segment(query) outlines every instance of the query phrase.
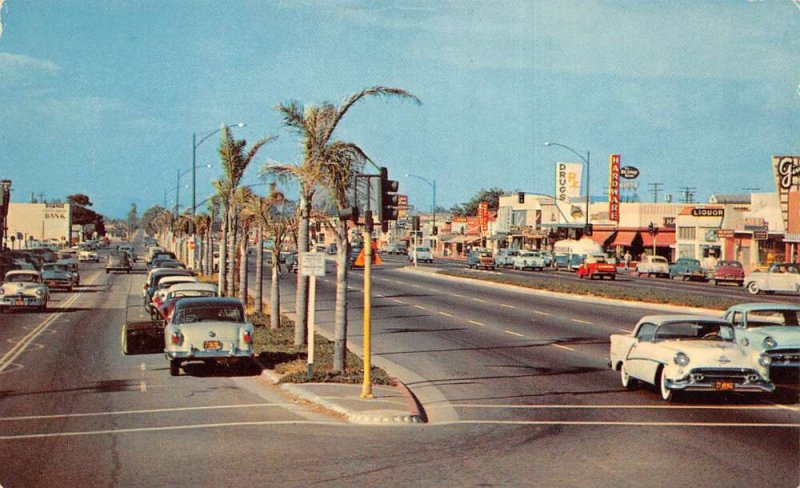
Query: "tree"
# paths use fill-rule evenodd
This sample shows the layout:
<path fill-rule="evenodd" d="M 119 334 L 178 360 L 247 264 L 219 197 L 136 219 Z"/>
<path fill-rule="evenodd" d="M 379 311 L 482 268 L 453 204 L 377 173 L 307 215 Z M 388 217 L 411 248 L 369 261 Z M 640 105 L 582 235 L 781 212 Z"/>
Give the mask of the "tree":
<path fill-rule="evenodd" d="M 236 243 L 236 229 L 234 225 L 236 215 L 233 211 L 235 203 L 234 199 L 236 191 L 240 184 L 245 171 L 260 149 L 266 144 L 274 140 L 274 136 L 263 138 L 257 141 L 249 150 L 245 151 L 246 140 L 234 140 L 231 129 L 227 127 L 222 131 L 219 151 L 223 172 L 223 178 L 214 182 L 214 186 L 222 205 L 222 215 L 223 233 L 220 245 L 219 276 L 219 288 L 221 295 L 225 289 L 228 295 L 233 295 L 234 291 L 232 286 L 233 280 L 228 278 L 228 259 L 230 255 L 231 270 L 235 269 L 235 259 L 233 251 Z"/>
<path fill-rule="evenodd" d="M 357 145 L 335 140 L 334 133 L 342 119 L 357 102 L 369 96 L 388 96 L 410 99 L 419 104 L 419 99 L 406 90 L 377 86 L 362 90 L 348 97 L 338 106 L 326 102 L 318 106 L 302 106 L 295 101 L 279 105 L 276 109 L 282 114 L 284 125 L 298 133 L 303 141 L 304 157 L 302 165 L 273 165 L 262 168 L 262 173 L 283 174 L 293 175 L 300 182 L 300 219 L 298 237 L 298 252 L 308 252 L 308 225 L 314 193 L 318 186 L 325 186 L 340 210 L 348 206 L 347 192 L 355 175 L 368 157 Z M 346 350 L 347 320 L 347 285 L 348 251 L 347 222 L 340 222 L 337 234 L 337 281 L 335 323 L 335 352 L 333 370 L 343 370 Z M 306 315 L 308 299 L 307 291 L 308 279 L 298 275 L 295 346 L 305 343 L 307 322 Z"/>
<path fill-rule="evenodd" d="M 94 230 L 102 236 L 105 232 L 105 226 L 104 217 L 96 212 L 88 208 L 92 203 L 87 195 L 81 194 L 76 194 L 67 196 L 67 202 L 71 205 L 72 223 L 75 225 L 89 225 L 94 226 Z"/>
<path fill-rule="evenodd" d="M 502 189 L 495 187 L 496 188 L 482 189 L 467 202 L 460 205 L 453 206 L 450 210 L 454 216 L 460 217 L 467 216 L 473 216 L 477 215 L 478 207 L 481 201 L 487 201 L 488 203 L 489 210 L 497 211 L 499 207 L 499 196 L 509 193 Z"/>

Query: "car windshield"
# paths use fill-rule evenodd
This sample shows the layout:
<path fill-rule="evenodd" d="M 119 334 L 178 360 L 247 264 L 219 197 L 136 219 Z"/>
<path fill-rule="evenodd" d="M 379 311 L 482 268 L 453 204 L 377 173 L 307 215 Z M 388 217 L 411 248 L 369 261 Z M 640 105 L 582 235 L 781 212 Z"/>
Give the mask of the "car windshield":
<path fill-rule="evenodd" d="M 796 327 L 800 326 L 800 311 L 790 310 L 755 310 L 749 312 L 747 316 L 747 327 L 778 326 L 792 326 Z M 737 325 L 742 323 L 740 321 Z"/>
<path fill-rule="evenodd" d="M 43 271 L 60 271 L 65 272 L 70 270 L 67 266 L 68 265 L 57 264 L 44 264 L 43 267 Z"/>
<path fill-rule="evenodd" d="M 430 252 L 430 248 L 424 247 L 417 247 L 416 250 L 418 252 Z"/>
<path fill-rule="evenodd" d="M 16 274 L 14 275 L 6 276 L 6 282 L 38 282 L 38 278 L 36 275 L 28 274 Z"/>
<path fill-rule="evenodd" d="M 651 260 L 652 262 L 657 263 L 666 263 L 667 261 L 665 258 L 661 257 L 652 257 Z"/>
<path fill-rule="evenodd" d="M 656 329 L 655 341 L 678 340 L 714 339 L 718 340 L 733 341 L 734 336 L 732 327 L 722 323 L 707 321 L 686 321 L 684 322 L 674 322 L 663 324 Z"/>
<path fill-rule="evenodd" d="M 244 322 L 242 311 L 240 307 L 233 305 L 205 305 L 201 306 L 194 306 L 181 309 L 177 314 L 174 321 L 179 324 L 192 323 L 204 321 Z"/>
<path fill-rule="evenodd" d="M 169 294 L 170 298 L 174 298 L 201 297 L 215 297 L 215 292 L 208 290 L 182 290 L 180 291 L 174 291 Z"/>
<path fill-rule="evenodd" d="M 717 267 L 729 266 L 731 267 L 742 268 L 742 266 L 740 262 L 736 261 L 720 261 L 717 265 Z"/>

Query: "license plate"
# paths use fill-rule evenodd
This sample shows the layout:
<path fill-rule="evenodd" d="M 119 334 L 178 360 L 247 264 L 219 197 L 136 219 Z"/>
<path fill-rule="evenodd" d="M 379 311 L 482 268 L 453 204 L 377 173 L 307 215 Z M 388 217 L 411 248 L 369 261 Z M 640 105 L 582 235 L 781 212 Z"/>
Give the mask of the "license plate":
<path fill-rule="evenodd" d="M 720 381 L 715 383 L 715 389 L 719 391 L 733 391 L 734 389 L 734 384 L 735 383 L 731 382 Z"/>
<path fill-rule="evenodd" d="M 57 286 L 58 284 L 59 283 L 54 281 L 50 281 L 46 284 L 48 284 L 48 286 Z"/>
<path fill-rule="evenodd" d="M 24 304 L 24 300 L 22 298 L 18 298 L 16 301 L 16 305 L 22 305 Z"/>
<path fill-rule="evenodd" d="M 212 340 L 210 341 L 204 341 L 204 349 L 209 350 L 218 350 L 222 348 L 222 344 L 221 341 L 216 340 Z"/>

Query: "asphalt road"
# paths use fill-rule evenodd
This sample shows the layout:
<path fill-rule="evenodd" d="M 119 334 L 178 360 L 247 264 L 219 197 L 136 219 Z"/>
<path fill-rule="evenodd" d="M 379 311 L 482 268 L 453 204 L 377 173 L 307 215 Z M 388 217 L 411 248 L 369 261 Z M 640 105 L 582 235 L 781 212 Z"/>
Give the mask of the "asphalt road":
<path fill-rule="evenodd" d="M 351 426 L 321 411 L 293 402 L 255 377 L 199 366 L 172 378 L 163 355 L 123 356 L 119 349 L 122 323 L 144 316 L 140 295 L 142 274 L 105 274 L 99 265 L 82 265 L 82 287 L 74 293 L 56 293 L 49 312 L 0 314 L 0 486 L 26 486 L 312 486 L 689 486 L 798 486 L 800 475 L 800 405 L 776 403 L 773 398 L 693 397 L 673 405 L 662 404 L 654 390 L 622 391 L 618 376 L 606 368 L 608 334 L 628 329 L 648 310 L 541 297 L 493 286 L 446 280 L 406 271 L 390 263 L 375 271 L 373 316 L 375 360 L 403 379 L 420 399 L 431 423 L 390 428 Z M 350 347 L 360 348 L 361 272 L 352 272 Z M 332 329 L 333 275 L 318 281 L 318 326 Z M 292 311 L 294 275 L 282 275 L 284 311 Z"/>

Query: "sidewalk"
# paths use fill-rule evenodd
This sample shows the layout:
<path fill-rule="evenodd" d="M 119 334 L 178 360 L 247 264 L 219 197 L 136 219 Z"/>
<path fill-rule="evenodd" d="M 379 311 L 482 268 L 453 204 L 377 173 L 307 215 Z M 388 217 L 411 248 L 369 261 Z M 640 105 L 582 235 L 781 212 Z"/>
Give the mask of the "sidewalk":
<path fill-rule="evenodd" d="M 414 397 L 405 385 L 399 382 L 394 386 L 372 386 L 373 399 L 361 398 L 362 385 L 334 383 L 312 383 L 278 384 L 280 377 L 271 370 L 264 369 L 257 381 L 264 381 L 276 386 L 292 396 L 317 405 L 341 415 L 350 423 L 363 425 L 414 424 L 425 422 L 425 418 Z"/>

